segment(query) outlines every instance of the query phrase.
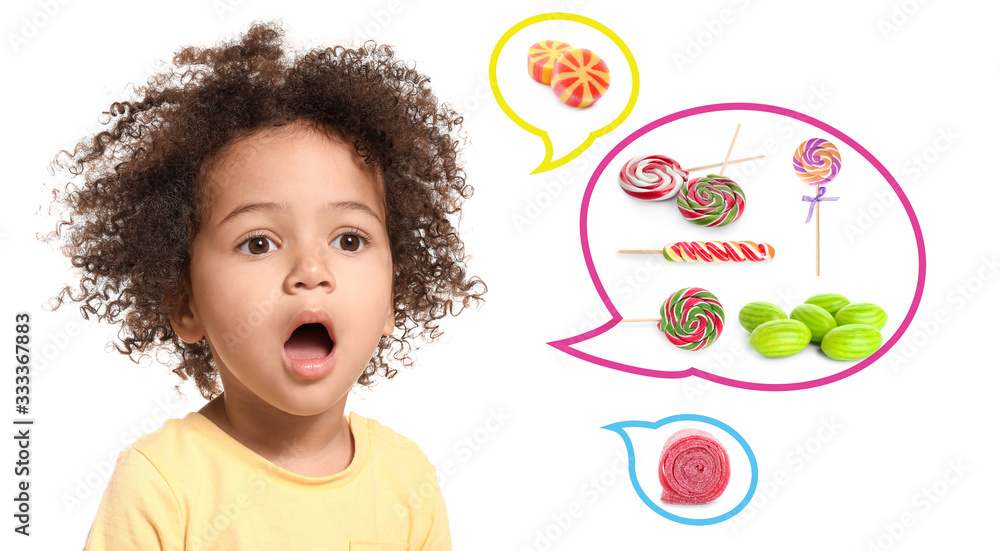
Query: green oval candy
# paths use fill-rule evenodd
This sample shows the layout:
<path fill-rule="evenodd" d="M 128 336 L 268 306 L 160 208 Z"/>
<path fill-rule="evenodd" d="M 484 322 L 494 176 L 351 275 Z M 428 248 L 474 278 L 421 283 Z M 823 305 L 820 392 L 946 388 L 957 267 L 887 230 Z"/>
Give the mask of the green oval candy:
<path fill-rule="evenodd" d="M 807 326 L 811 332 L 811 338 L 812 342 L 821 342 L 823 338 L 831 329 L 835 328 L 838 324 L 833 316 L 825 309 L 817 305 L 808 303 L 797 306 L 791 313 L 790 318 L 801 322 Z"/>
<path fill-rule="evenodd" d="M 752 332 L 761 324 L 770 321 L 783 319 L 787 319 L 787 316 L 781 308 L 771 303 L 765 302 L 752 302 L 745 305 L 740 311 L 738 316 L 740 324 L 748 331 Z"/>
<path fill-rule="evenodd" d="M 805 348 L 811 340 L 811 332 L 802 322 L 792 319 L 784 319 L 765 322 L 756 327 L 751 334 L 749 341 L 751 347 L 760 354 L 770 357 L 781 357 L 794 354 Z"/>
<path fill-rule="evenodd" d="M 833 293 L 825 293 L 811 296 L 804 302 L 807 304 L 814 304 L 824 309 L 832 315 L 834 315 L 843 307 L 850 303 L 849 299 L 842 295 Z"/>
<path fill-rule="evenodd" d="M 821 342 L 821 348 L 828 357 L 837 360 L 854 360 L 864 358 L 872 354 L 881 346 L 882 340 L 880 332 L 873 326 L 866 324 L 850 324 L 839 326 L 829 331 Z"/>
<path fill-rule="evenodd" d="M 836 313 L 835 318 L 837 325 L 862 324 L 870 325 L 877 330 L 881 330 L 885 325 L 887 321 L 887 314 L 882 308 L 872 303 L 850 303 L 842 308 Z"/>

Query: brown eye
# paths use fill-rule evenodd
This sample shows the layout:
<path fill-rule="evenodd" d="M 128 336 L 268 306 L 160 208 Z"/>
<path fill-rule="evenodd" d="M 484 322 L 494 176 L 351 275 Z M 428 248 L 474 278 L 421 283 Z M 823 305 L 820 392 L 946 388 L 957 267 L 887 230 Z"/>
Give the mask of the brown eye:
<path fill-rule="evenodd" d="M 248 254 L 258 256 L 266 253 L 270 251 L 272 242 L 265 237 L 261 236 L 252 237 L 241 244 L 240 249 Z"/>
<path fill-rule="evenodd" d="M 347 252 L 357 252 L 363 248 L 365 244 L 361 236 L 356 234 L 343 234 L 335 239 L 333 242 L 336 247 Z"/>

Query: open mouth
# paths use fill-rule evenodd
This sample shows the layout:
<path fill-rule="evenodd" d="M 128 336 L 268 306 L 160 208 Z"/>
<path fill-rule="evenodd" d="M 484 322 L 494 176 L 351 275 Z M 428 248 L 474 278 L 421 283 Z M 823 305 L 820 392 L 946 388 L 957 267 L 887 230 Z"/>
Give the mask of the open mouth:
<path fill-rule="evenodd" d="M 320 323 L 306 323 L 296 328 L 284 344 L 284 348 L 288 357 L 295 360 L 303 360 L 324 358 L 330 354 L 334 346 L 334 342 L 330 337 L 326 327 Z"/>

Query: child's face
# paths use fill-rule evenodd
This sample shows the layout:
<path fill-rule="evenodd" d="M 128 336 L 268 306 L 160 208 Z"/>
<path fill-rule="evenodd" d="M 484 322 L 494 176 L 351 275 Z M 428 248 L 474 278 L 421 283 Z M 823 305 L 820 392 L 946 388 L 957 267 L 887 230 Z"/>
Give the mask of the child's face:
<path fill-rule="evenodd" d="M 352 147 L 311 131 L 306 135 L 257 135 L 237 144 L 226 159 L 210 171 L 204 191 L 214 196 L 191 250 L 192 297 L 173 322 L 175 331 L 187 342 L 197 342 L 203 335 L 208 341 L 228 399 L 303 416 L 320 413 L 342 402 L 375 351 L 380 336 L 391 334 L 394 324 L 392 301 L 393 268 L 379 184 Z M 311 349 L 292 353 L 284 348 L 295 318 L 307 310 L 326 312 L 333 326 L 333 343 L 326 360 L 306 360 L 318 366 L 296 367 L 291 356 L 321 357 L 331 346 L 320 334 Z M 285 206 L 242 209 L 246 205 L 268 203 Z"/>

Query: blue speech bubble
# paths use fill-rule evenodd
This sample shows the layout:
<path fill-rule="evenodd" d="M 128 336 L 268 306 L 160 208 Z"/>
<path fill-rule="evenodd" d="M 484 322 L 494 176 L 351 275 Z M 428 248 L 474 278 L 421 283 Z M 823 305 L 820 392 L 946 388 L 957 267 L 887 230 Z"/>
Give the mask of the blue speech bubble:
<path fill-rule="evenodd" d="M 667 417 L 655 422 L 639 421 L 623 421 L 600 427 L 619 434 L 624 440 L 628 455 L 629 471 L 632 484 L 639 497 L 651 510 L 668 519 L 682 524 L 693 525 L 709 525 L 718 523 L 733 517 L 748 505 L 753 496 L 758 482 L 759 474 L 755 455 L 746 440 L 735 430 L 725 423 L 710 417 L 694 414 L 681 414 Z M 657 429 L 666 424 L 680 421 L 694 421 L 710 424 L 723 430 L 732 436 L 741 446 L 749 459 L 751 468 L 751 482 L 748 490 L 742 501 L 733 508 L 724 514 L 708 518 L 694 518 L 682 517 L 669 512 L 653 502 L 641 487 L 638 481 L 635 468 L 635 455 L 631 439 L 624 429 L 630 427 Z"/>

